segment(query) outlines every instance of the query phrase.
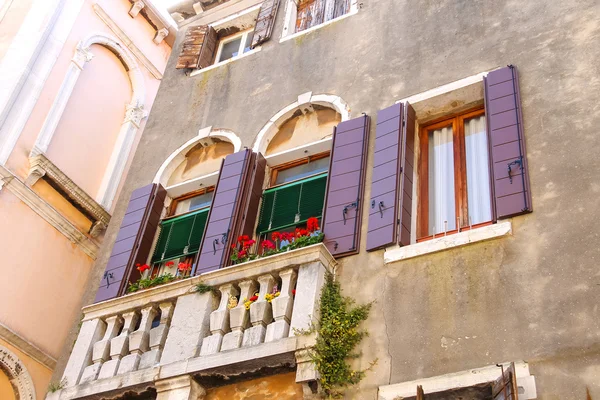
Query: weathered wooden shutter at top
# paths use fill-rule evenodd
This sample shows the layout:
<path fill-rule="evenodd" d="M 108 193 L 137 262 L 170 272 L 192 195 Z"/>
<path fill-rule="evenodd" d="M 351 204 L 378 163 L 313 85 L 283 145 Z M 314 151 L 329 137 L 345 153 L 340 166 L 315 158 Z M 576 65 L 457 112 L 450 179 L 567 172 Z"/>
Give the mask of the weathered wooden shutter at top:
<path fill-rule="evenodd" d="M 340 123 L 334 130 L 334 134 L 326 194 L 325 209 L 323 218 L 322 229 L 325 235 L 325 243 L 332 255 L 339 257 L 358 253 L 360 240 L 361 212 L 362 208 L 369 126 L 369 118 L 366 114 L 357 118 Z"/>
<path fill-rule="evenodd" d="M 270 39 L 275 22 L 280 0 L 264 0 L 261 6 L 256 22 L 251 45 L 252 49 Z"/>
<path fill-rule="evenodd" d="M 216 31 L 211 26 L 203 25 L 188 28 L 186 32 L 182 48 L 176 67 L 177 69 L 188 68 L 204 68 L 212 64 L 213 58 L 218 40 Z"/>
<path fill-rule="evenodd" d="M 520 97 L 517 70 L 513 65 L 491 72 L 484 79 L 485 85 L 485 106 L 490 150 L 493 202 L 496 218 L 500 219 L 514 216 L 532 211 L 531 195 L 522 120 Z"/>
<path fill-rule="evenodd" d="M 230 245 L 235 242 L 245 224 L 246 208 L 251 200 L 247 191 L 252 187 L 256 169 L 256 154 L 247 149 L 236 153 L 228 155 L 224 160 L 222 164 L 206 228 L 198 256 L 196 260 L 196 275 L 223 267 L 228 264 L 231 251 Z M 257 175 L 255 179 L 264 179 L 264 168 L 262 178 Z"/>
<path fill-rule="evenodd" d="M 399 103 L 378 112 L 376 132 L 374 160 L 370 201 L 367 206 L 369 207 L 369 221 L 367 237 L 367 250 L 370 251 L 396 243 L 399 235 L 399 241 L 401 245 L 410 245 L 412 198 L 412 188 L 414 156 L 414 130 L 415 116 L 414 111 L 409 104 L 404 105 Z"/>
<path fill-rule="evenodd" d="M 96 296 L 95 302 L 107 300 L 123 294 L 128 283 L 138 280 L 140 275 L 135 266 L 138 263 L 142 264 L 147 262 L 159 222 L 167 191 L 159 184 L 151 184 L 133 191 L 124 217 L 109 259 Z"/>
<path fill-rule="evenodd" d="M 515 366 L 513 362 L 506 370 L 502 370 L 502 374 L 497 380 L 492 383 L 492 400 L 518 400 L 518 393 L 517 378 L 515 372 Z"/>

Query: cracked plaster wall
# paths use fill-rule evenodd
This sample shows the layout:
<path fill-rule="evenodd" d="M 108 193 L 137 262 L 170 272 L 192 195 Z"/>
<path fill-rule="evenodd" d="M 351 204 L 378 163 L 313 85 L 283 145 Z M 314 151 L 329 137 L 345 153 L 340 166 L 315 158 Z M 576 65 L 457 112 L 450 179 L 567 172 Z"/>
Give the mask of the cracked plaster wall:
<path fill-rule="evenodd" d="M 519 67 L 534 213 L 513 219 L 513 236 L 383 266 L 383 251 L 365 252 L 368 209 L 364 208 L 361 254 L 340 260 L 339 274 L 345 293 L 360 302 L 375 301 L 357 368 L 377 358 L 378 362 L 353 396 L 363 399 L 375 399 L 378 386 L 459 371 L 511 360 L 527 360 L 538 383 L 538 399 L 585 399 L 586 387 L 593 398 L 600 398 L 600 311 L 600 274 L 597 267 L 600 256 L 597 223 L 600 218 L 600 188 L 598 148 L 600 144 L 600 81 L 599 77 L 600 3 L 593 0 L 547 1 L 487 0 L 477 1 L 443 1 L 366 0 L 358 14 L 287 42 L 279 43 L 285 10 L 279 11 L 272 39 L 256 54 L 190 78 L 174 67 L 185 29 L 179 36 L 100 254 L 84 302 L 91 303 L 132 190 L 150 182 L 164 159 L 203 127 L 216 126 L 236 132 L 248 148 L 268 119 L 304 92 L 337 94 L 349 104 L 353 118 L 364 111 L 375 118 L 376 112 L 398 100 L 456 80 L 511 63 Z M 376 121 L 372 121 L 368 160 L 372 164 Z M 369 199 L 371 168 L 368 169 L 365 198 Z"/>

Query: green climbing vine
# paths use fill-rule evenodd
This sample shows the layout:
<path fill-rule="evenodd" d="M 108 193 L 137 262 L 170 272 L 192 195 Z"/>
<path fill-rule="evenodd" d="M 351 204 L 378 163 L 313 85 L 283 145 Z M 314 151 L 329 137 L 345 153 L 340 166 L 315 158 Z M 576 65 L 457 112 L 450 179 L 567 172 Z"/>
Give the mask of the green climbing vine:
<path fill-rule="evenodd" d="M 316 344 L 313 348 L 309 350 L 309 354 L 320 375 L 320 384 L 322 397 L 331 399 L 343 397 L 343 391 L 348 387 L 359 383 L 364 377 L 367 371 L 376 364 L 375 359 L 366 370 L 353 370 L 350 361 L 360 356 L 354 349 L 369 332 L 359 329 L 360 323 L 368 318 L 372 303 L 360 305 L 355 305 L 354 300 L 348 297 L 343 296 L 339 282 L 335 281 L 332 274 L 328 274 L 321 292 L 320 303 L 320 316 L 317 324 L 308 331 L 302 333 L 317 333 Z"/>

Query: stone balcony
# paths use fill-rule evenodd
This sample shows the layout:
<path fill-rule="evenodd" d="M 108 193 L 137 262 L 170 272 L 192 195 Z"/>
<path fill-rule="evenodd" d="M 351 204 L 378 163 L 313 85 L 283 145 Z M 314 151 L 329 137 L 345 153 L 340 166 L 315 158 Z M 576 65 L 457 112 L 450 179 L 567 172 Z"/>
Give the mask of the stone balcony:
<path fill-rule="evenodd" d="M 306 355 L 306 347 L 313 343 L 314 337 L 297 335 L 297 329 L 307 329 L 316 318 L 320 292 L 326 272 L 335 265 L 335 261 L 323 243 L 210 272 L 202 275 L 138 292 L 83 308 L 83 321 L 63 376 L 65 387 L 61 390 L 48 394 L 47 399 L 101 398 L 119 398 L 123 393 L 157 392 L 157 399 L 175 399 L 202 398 L 205 391 L 199 383 L 202 376 L 229 376 L 252 373 L 265 368 L 288 367 L 296 370 L 296 382 L 306 384 L 317 378 L 313 365 Z M 265 294 L 270 293 L 276 283 L 282 293 L 271 302 L 265 301 Z M 219 290 L 200 294 L 193 289 L 201 282 Z M 258 291 L 259 299 L 247 310 L 243 303 L 243 298 L 249 298 Z M 240 300 L 236 307 L 228 309 L 229 296 L 239 296 Z"/>

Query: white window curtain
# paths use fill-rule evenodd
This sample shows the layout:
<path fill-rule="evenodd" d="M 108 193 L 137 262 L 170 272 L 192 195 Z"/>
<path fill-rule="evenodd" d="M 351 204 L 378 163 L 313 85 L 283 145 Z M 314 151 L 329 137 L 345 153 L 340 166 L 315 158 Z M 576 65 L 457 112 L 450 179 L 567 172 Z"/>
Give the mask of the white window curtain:
<path fill-rule="evenodd" d="M 492 220 L 490 189 L 488 145 L 486 130 L 485 115 L 473 118 L 464 121 L 466 156 L 467 178 L 468 204 L 468 211 L 471 224 L 476 224 Z"/>
<path fill-rule="evenodd" d="M 453 143 L 453 134 L 452 127 L 448 126 L 434 131 L 429 132 L 429 146 L 428 175 L 429 197 L 429 234 L 437 234 L 456 229 L 454 174 Z"/>

